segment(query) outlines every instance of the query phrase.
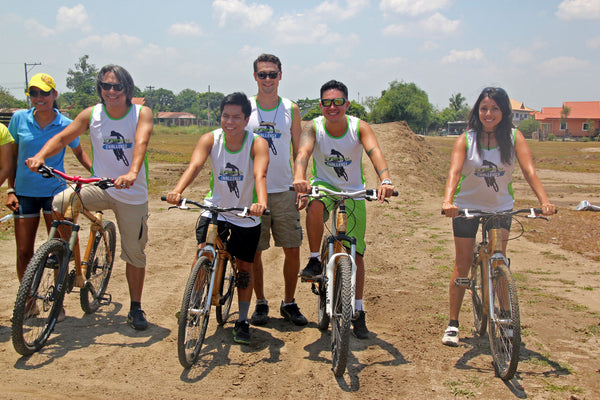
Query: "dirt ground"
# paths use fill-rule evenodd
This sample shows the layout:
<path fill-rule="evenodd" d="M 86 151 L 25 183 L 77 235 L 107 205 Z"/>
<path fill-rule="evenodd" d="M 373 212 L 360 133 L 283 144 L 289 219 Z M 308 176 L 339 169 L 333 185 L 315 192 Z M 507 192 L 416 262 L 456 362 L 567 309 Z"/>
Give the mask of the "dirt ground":
<path fill-rule="evenodd" d="M 298 399 L 306 398 L 417 399 L 481 398 L 486 399 L 600 399 L 600 262 L 584 253 L 562 249 L 560 236 L 545 244 L 520 238 L 509 243 L 512 270 L 518 281 L 523 340 L 517 377 L 506 383 L 494 376 L 487 335 L 482 338 L 474 335 L 470 301 L 465 301 L 460 317 L 461 339 L 459 348 L 443 347 L 440 339 L 447 323 L 447 294 L 454 254 L 450 220 L 440 216 L 445 157 L 399 122 L 374 126 L 400 194 L 387 205 L 368 203 L 369 226 L 367 236 L 365 305 L 371 337 L 362 341 L 352 337 L 347 373 L 337 380 L 331 372 L 330 334 L 316 328 L 317 299 L 308 284 L 298 283 L 296 301 L 309 320 L 307 327 L 296 327 L 280 318 L 278 307 L 283 295 L 281 270 L 282 252 L 274 247 L 264 253 L 265 287 L 271 308 L 270 321 L 265 327 L 251 328 L 252 345 L 237 346 L 231 338 L 234 316 L 221 328 L 212 317 L 199 365 L 184 371 L 177 360 L 177 322 L 173 314 L 178 309 L 195 246 L 193 231 L 196 216 L 182 210 L 167 210 L 157 194 L 150 199 L 150 241 L 147 248 L 148 264 L 143 304 L 150 323 L 148 331 L 136 332 L 126 324 L 129 302 L 122 260 L 117 260 L 109 288 L 114 302 L 92 315 L 82 314 L 77 293 L 66 295 L 67 320 L 58 324 L 44 349 L 29 357 L 21 357 L 12 349 L 10 320 L 17 288 L 14 239 L 7 235 L 0 242 L 0 367 L 3 373 L 0 385 L 0 399 L 185 399 L 189 398 Z M 572 174 L 538 170 L 550 196 L 562 210 L 572 210 L 581 199 L 600 205 L 600 174 Z M 151 165 L 151 178 L 176 181 L 184 165 Z M 522 177 L 515 177 L 516 198 L 535 204 L 534 198 Z M 186 196 L 198 200 L 206 192 L 208 173 L 203 173 Z M 368 185 L 376 185 L 371 165 L 365 165 Z M 543 233 L 551 224 L 538 219 L 533 229 Z M 599 213 L 587 211 L 584 218 L 600 224 Z M 307 244 L 302 245 L 302 264 L 307 260 Z M 571 184 L 584 188 L 585 199 L 581 190 L 570 191 Z M 598 240 L 598 230 L 590 239 Z M 40 233 L 38 246 L 45 236 Z"/>

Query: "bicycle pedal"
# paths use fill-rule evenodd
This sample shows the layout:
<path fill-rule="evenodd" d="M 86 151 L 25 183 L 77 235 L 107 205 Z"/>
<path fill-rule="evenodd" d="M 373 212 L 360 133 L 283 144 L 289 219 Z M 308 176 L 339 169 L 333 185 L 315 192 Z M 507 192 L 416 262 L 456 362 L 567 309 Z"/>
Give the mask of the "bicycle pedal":
<path fill-rule="evenodd" d="M 461 278 L 460 276 L 458 279 L 457 277 L 454 281 L 456 287 L 464 287 L 466 288 L 470 286 L 471 282 L 471 281 L 469 278 L 465 277 Z"/>
<path fill-rule="evenodd" d="M 320 295 L 319 291 L 317 287 L 314 282 L 312 282 L 311 289 L 312 293 L 318 296 L 319 295 Z"/>
<path fill-rule="evenodd" d="M 98 297 L 98 301 L 100 305 L 109 305 L 112 301 L 112 296 L 109 294 L 106 293 L 101 296 Z"/>
<path fill-rule="evenodd" d="M 322 282 L 324 277 L 321 273 L 321 275 L 316 275 L 310 278 L 306 277 L 300 276 L 301 280 L 301 282 L 312 282 L 310 283 L 317 282 Z"/>

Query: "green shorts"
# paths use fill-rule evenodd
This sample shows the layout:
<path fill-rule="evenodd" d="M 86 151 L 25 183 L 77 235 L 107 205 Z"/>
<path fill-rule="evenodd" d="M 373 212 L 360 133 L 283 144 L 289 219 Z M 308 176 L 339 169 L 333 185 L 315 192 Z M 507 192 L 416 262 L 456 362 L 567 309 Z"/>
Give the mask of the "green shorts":
<path fill-rule="evenodd" d="M 356 239 L 356 252 L 362 256 L 366 249 L 365 237 L 366 227 L 366 209 L 365 200 L 346 199 L 347 225 L 347 235 Z M 330 214 L 336 202 L 330 197 L 317 200 L 316 201 L 320 201 L 324 204 L 325 208 L 323 215 L 324 223 L 327 223 Z M 317 182 L 312 184 L 314 185 L 324 187 L 334 190 L 338 190 L 337 188 L 322 182 Z M 345 247 L 349 247 L 349 243 L 344 242 Z M 330 226 L 324 231 L 329 232 Z M 309 202 L 315 201 L 312 197 Z"/>
<path fill-rule="evenodd" d="M 271 214 L 261 216 L 261 233 L 257 251 L 264 251 L 270 247 L 270 235 L 272 231 L 275 247 L 292 248 L 300 247 L 302 240 L 302 227 L 300 221 L 300 214 L 296 206 L 296 200 L 297 194 L 293 190 L 279 193 L 269 193 L 267 207 Z"/>

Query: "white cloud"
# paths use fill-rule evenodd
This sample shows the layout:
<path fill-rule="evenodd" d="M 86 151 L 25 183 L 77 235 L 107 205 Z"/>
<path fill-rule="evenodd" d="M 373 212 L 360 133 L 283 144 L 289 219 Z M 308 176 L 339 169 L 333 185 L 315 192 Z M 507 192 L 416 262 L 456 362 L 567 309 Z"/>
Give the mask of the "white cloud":
<path fill-rule="evenodd" d="M 227 26 L 227 21 L 230 20 L 230 24 L 240 24 L 246 28 L 252 29 L 262 25 L 271 19 L 274 13 L 272 8 L 267 5 L 258 4 L 256 3 L 246 4 L 246 0 L 213 0 L 213 10 L 219 22 L 218 24 L 221 28 Z"/>
<path fill-rule="evenodd" d="M 56 18 L 56 29 L 59 31 L 76 30 L 80 30 L 83 32 L 90 32 L 91 28 L 89 18 L 84 6 L 81 3 L 71 8 L 64 6 L 59 8 Z"/>
<path fill-rule="evenodd" d="M 556 14 L 559 18 L 567 20 L 585 19 L 592 20 L 600 19 L 600 0 L 563 0 L 559 5 Z"/>
<path fill-rule="evenodd" d="M 560 56 L 562 57 L 557 57 L 544 61 L 540 66 L 541 72 L 547 75 L 558 75 L 563 74 L 567 72 L 585 69 L 590 65 L 590 61 L 578 59 L 574 57 Z"/>
<path fill-rule="evenodd" d="M 586 45 L 591 48 L 595 49 L 600 47 L 600 36 L 596 36 L 596 37 L 591 38 L 586 41 Z"/>
<path fill-rule="evenodd" d="M 325 17 L 330 16 L 342 20 L 350 19 L 358 15 L 369 4 L 369 0 L 346 0 L 344 5 L 340 5 L 338 1 L 325 1 L 316 7 L 314 11 L 317 14 Z"/>
<path fill-rule="evenodd" d="M 431 12 L 444 7 L 450 3 L 450 0 L 382 0 L 380 4 L 380 9 L 385 13 L 390 12 L 414 16 L 425 13 Z"/>
<path fill-rule="evenodd" d="M 169 27 L 168 33 L 173 36 L 194 37 L 201 36 L 203 32 L 200 26 L 193 22 L 186 22 L 184 23 L 175 23 Z"/>
<path fill-rule="evenodd" d="M 439 48 L 439 44 L 435 42 L 428 40 L 423 43 L 422 49 L 426 51 L 433 50 Z"/>
<path fill-rule="evenodd" d="M 24 25 L 27 31 L 33 36 L 49 37 L 55 34 L 55 29 L 48 28 L 36 20 L 34 19 L 28 19 L 24 21 Z"/>
<path fill-rule="evenodd" d="M 460 20 L 451 20 L 439 13 L 436 13 L 424 20 L 419 24 L 427 31 L 432 32 L 436 32 L 448 34 L 449 33 L 453 33 L 457 31 L 460 25 Z"/>
<path fill-rule="evenodd" d="M 391 58 L 375 59 L 368 59 L 364 64 L 371 69 L 375 69 L 375 68 L 387 70 L 400 67 L 405 64 L 405 59 L 401 57 L 389 57 Z"/>
<path fill-rule="evenodd" d="M 485 56 L 480 48 L 475 48 L 477 49 L 458 51 L 460 50 L 451 50 L 449 55 L 443 57 L 442 62 L 446 64 L 462 62 L 477 61 L 481 61 L 485 59 Z"/>
<path fill-rule="evenodd" d="M 344 38 L 340 34 L 330 31 L 327 24 L 321 23 L 315 19 L 317 17 L 309 17 L 305 15 L 297 15 L 286 15 L 280 18 L 275 27 L 276 35 L 274 35 L 274 40 L 279 43 L 287 45 L 300 44 L 310 44 L 319 43 L 326 39 L 328 44 L 341 42 Z"/>
<path fill-rule="evenodd" d="M 532 53 L 528 50 L 521 48 L 516 48 L 509 51 L 509 56 L 511 64 L 518 64 L 522 65 L 524 64 L 528 64 L 533 61 L 533 57 Z"/>
<path fill-rule="evenodd" d="M 382 30 L 382 34 L 385 36 L 398 36 L 403 35 L 407 33 L 407 28 L 403 25 L 391 24 L 393 25 L 389 25 Z"/>
<path fill-rule="evenodd" d="M 123 48 L 134 47 L 138 47 L 143 43 L 142 40 L 137 37 L 115 33 L 111 33 L 103 36 L 97 35 L 92 35 L 78 41 L 76 44 L 79 48 L 84 48 L 99 47 L 105 50 L 119 50 Z"/>

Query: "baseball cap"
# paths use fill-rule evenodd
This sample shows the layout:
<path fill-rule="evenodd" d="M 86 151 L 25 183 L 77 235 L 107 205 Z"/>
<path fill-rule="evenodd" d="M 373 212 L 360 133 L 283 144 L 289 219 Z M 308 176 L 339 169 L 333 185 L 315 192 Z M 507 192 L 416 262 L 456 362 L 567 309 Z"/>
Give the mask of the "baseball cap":
<path fill-rule="evenodd" d="M 42 90 L 47 92 L 56 88 L 55 82 L 53 78 L 49 75 L 44 73 L 38 73 L 31 78 L 28 85 L 28 92 L 31 87 L 37 87 Z"/>

